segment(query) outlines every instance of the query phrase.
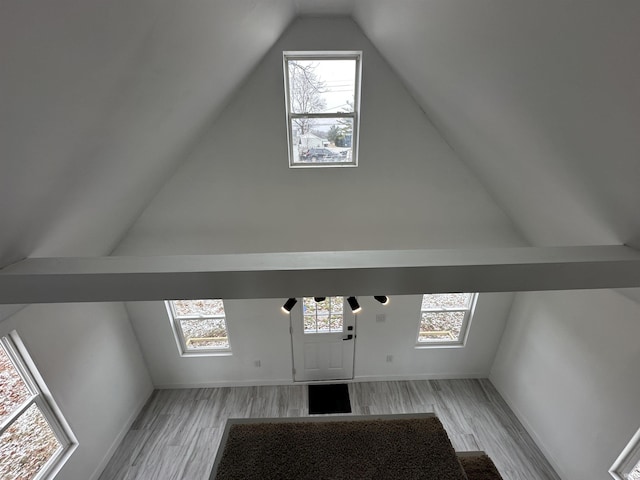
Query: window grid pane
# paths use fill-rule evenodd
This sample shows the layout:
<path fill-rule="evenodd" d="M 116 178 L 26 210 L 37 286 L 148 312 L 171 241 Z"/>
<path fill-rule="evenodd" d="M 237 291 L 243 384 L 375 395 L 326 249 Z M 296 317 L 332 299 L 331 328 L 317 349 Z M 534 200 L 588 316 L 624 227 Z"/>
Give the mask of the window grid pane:
<path fill-rule="evenodd" d="M 62 445 L 56 437 L 54 432 L 35 402 L 24 413 L 18 417 L 0 437 L 0 478 L 7 479 L 22 479 L 29 480 L 35 478 L 48 461 L 62 449 Z"/>
<path fill-rule="evenodd" d="M 464 310 L 469 308 L 473 294 L 469 293 L 446 293 L 442 294 L 427 294 L 423 295 L 422 306 L 421 310 L 459 309 Z"/>
<path fill-rule="evenodd" d="M 353 132 L 354 118 L 345 118 L 325 117 L 319 118 L 301 117 L 292 119 L 292 125 L 294 152 L 293 162 L 302 164 L 327 163 L 351 163 L 353 159 Z M 318 130 L 326 131 L 326 140 L 317 134 Z M 307 130 L 309 133 L 300 133 Z M 310 132 L 311 129 L 317 133 Z"/>
<path fill-rule="evenodd" d="M 418 342 L 448 342 L 460 340 L 462 326 L 466 312 L 455 311 L 457 312 L 422 312 L 420 326 Z"/>
<path fill-rule="evenodd" d="M 199 300 L 173 300 L 172 303 L 176 317 L 211 316 L 225 316 L 223 301 L 220 299 L 201 299 Z"/>
<path fill-rule="evenodd" d="M 323 302 L 316 302 L 313 297 L 303 297 L 303 307 L 304 334 L 343 332 L 343 319 L 344 297 L 327 297 Z"/>
<path fill-rule="evenodd" d="M 184 352 L 223 350 L 230 350 L 223 299 L 191 299 L 189 300 L 172 300 L 167 302 L 171 305 L 170 314 L 176 335 L 182 337 L 179 341 Z"/>
<path fill-rule="evenodd" d="M 33 394 L 10 359 L 3 346 L 0 345 L 0 423 L 7 418 L 29 399 Z"/>
<path fill-rule="evenodd" d="M 630 471 L 628 475 L 626 475 L 626 480 L 640 480 L 640 461 L 638 461 L 634 468 Z"/>
<path fill-rule="evenodd" d="M 289 60 L 288 64 L 289 78 L 289 89 L 290 109 L 291 113 L 305 114 L 310 113 L 325 113 L 354 112 L 356 59 L 342 59 L 338 60 L 322 59 L 313 60 Z"/>
<path fill-rule="evenodd" d="M 307 333 L 316 333 L 317 331 L 317 326 L 316 322 L 315 315 L 304 315 L 304 332 Z"/>
<path fill-rule="evenodd" d="M 207 318 L 203 319 L 180 319 L 179 321 L 187 349 L 220 348 L 225 349 L 229 347 L 228 335 L 224 318 Z"/>
<path fill-rule="evenodd" d="M 459 345 L 463 344 L 470 319 L 472 304 L 476 294 L 472 293 L 442 293 L 440 294 L 424 294 L 422 298 L 417 341 L 418 345 Z"/>

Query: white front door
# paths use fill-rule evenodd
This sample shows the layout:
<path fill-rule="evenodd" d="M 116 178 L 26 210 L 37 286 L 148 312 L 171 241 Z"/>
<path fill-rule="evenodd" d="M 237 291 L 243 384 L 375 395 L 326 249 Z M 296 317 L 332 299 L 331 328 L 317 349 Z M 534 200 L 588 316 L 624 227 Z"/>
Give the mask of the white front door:
<path fill-rule="evenodd" d="M 349 379 L 353 378 L 355 331 L 355 316 L 347 306 L 344 297 L 327 297 L 323 302 L 316 302 L 313 297 L 304 297 L 291 312 L 294 381 L 329 380 Z"/>

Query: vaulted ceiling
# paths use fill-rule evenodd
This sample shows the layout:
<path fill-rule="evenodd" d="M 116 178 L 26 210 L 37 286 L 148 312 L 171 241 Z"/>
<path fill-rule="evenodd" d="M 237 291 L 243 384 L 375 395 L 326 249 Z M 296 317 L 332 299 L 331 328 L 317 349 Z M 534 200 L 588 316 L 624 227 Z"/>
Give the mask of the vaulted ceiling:
<path fill-rule="evenodd" d="M 633 1 L 560 2 L 548 0 L 533 2 L 454 0 L 114 0 L 106 3 L 93 0 L 8 0 L 0 3 L 0 266 L 30 256 L 85 256 L 109 254 L 182 162 L 211 119 L 215 119 L 268 50 L 298 15 L 351 15 L 400 78 L 431 121 L 531 245 L 640 244 L 640 70 L 640 3 Z"/>

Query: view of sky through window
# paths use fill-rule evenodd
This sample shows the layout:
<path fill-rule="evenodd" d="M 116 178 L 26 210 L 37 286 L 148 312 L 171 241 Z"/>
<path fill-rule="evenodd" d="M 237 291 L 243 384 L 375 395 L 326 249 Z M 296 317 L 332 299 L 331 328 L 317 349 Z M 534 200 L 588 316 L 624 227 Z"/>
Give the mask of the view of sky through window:
<path fill-rule="evenodd" d="M 291 97 L 291 112 L 296 113 L 315 113 L 348 112 L 353 111 L 355 88 L 355 60 L 296 60 L 290 62 L 289 73 L 290 85 L 298 87 L 308 86 L 309 90 L 306 96 L 300 91 L 296 93 L 300 94 Z"/>

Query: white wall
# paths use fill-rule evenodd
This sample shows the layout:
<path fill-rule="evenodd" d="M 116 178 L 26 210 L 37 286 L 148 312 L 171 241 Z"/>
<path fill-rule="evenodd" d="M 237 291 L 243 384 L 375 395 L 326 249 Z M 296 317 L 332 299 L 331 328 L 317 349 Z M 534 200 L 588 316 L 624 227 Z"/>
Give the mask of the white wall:
<path fill-rule="evenodd" d="M 207 126 L 180 167 L 143 213 L 116 250 L 115 255 L 151 255 L 302 251 L 522 246 L 523 242 L 504 213 L 446 143 L 394 73 L 352 20 L 345 18 L 303 18 L 295 21 L 242 85 L 221 115 Z M 284 104 L 282 50 L 363 50 L 362 112 L 359 167 L 355 168 L 288 169 Z M 156 387 L 292 382 L 288 319 L 279 312 L 284 299 L 226 301 L 233 356 L 185 358 L 179 356 L 162 301 L 126 304 Z M 420 296 L 392 299 L 385 324 L 376 324 L 372 314 L 380 305 L 366 301 L 357 346 L 356 375 L 365 378 L 451 377 L 487 375 L 499 340 L 511 295 L 482 295 L 468 346 L 464 349 L 414 350 Z M 394 355 L 394 362 L 386 363 L 386 355 Z M 260 360 L 262 367 L 255 367 L 253 361 Z"/>
<path fill-rule="evenodd" d="M 487 377 L 495 356 L 511 303 L 513 295 L 509 293 L 484 293 L 479 295 L 465 348 L 415 348 L 421 299 L 421 295 L 393 296 L 389 305 L 383 306 L 370 297 L 359 299 L 364 311 L 358 316 L 358 334 L 356 348 L 356 376 L 361 380 L 394 379 Z M 376 314 L 385 313 L 386 318 L 385 322 L 376 322 Z M 394 361 L 386 362 L 387 355 L 392 355 Z"/>
<path fill-rule="evenodd" d="M 283 314 L 280 309 L 284 299 L 234 300 L 224 301 L 233 355 L 228 356 L 180 357 L 163 302 L 138 302 L 126 304 L 154 383 L 157 387 L 184 387 L 255 384 L 292 384 L 292 366 L 288 316 Z M 421 296 L 393 296 L 389 305 L 383 306 L 371 298 L 359 298 L 363 311 L 358 317 L 355 369 L 355 380 L 426 378 L 487 377 L 492 364 L 512 298 L 512 294 L 481 294 L 478 301 L 466 348 L 415 349 Z M 376 313 L 386 313 L 385 323 L 376 323 Z M 386 362 L 386 355 L 393 355 L 393 363 Z M 254 360 L 260 360 L 261 367 L 254 367 Z"/>
<path fill-rule="evenodd" d="M 152 391 L 152 385 L 124 307 L 121 303 L 101 303 L 97 304 L 82 304 L 30 305 L 0 323 L 0 334 L 4 335 L 15 329 L 20 336 L 56 402 L 78 440 L 78 447 L 56 478 L 73 480 L 97 478 L 132 421 Z"/>
<path fill-rule="evenodd" d="M 190 254 L 284 251 L 307 251 L 518 246 L 523 245 L 511 222 L 439 134 L 400 81 L 353 21 L 345 18 L 303 18 L 295 21 L 260 63 L 218 118 L 206 127 L 181 166 L 145 210 L 116 250 L 116 255 Z M 289 169 L 288 164 L 283 84 L 282 51 L 307 49 L 334 50 L 354 49 L 363 51 L 362 110 L 359 167 L 353 168 Z"/>
<path fill-rule="evenodd" d="M 283 301 L 279 299 L 263 299 L 259 300 L 228 300 L 224 302 L 232 354 L 227 356 L 180 357 L 164 302 L 137 302 L 127 303 L 127 308 L 154 385 L 161 388 L 198 387 L 225 385 L 264 384 L 283 384 L 291 381 L 291 352 L 288 317 L 280 309 Z M 261 368 L 254 367 L 254 360 L 261 360 Z"/>
<path fill-rule="evenodd" d="M 601 480 L 608 477 L 607 471 L 640 425 L 640 368 L 640 304 L 611 290 L 534 292 L 517 294 L 491 374 L 490 379 L 526 427 L 563 480 Z"/>

